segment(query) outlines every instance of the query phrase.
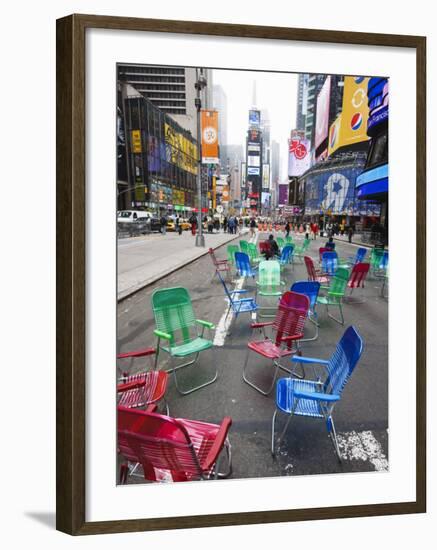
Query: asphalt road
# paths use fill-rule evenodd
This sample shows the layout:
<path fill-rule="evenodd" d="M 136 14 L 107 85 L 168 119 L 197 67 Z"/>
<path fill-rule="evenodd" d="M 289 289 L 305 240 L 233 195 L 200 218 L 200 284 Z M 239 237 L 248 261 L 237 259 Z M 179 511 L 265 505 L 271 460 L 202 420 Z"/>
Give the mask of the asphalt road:
<path fill-rule="evenodd" d="M 328 358 L 346 327 L 353 324 L 363 337 L 365 345 L 362 357 L 344 391 L 341 400 L 335 408 L 334 418 L 344 460 L 339 463 L 322 419 L 296 418 L 292 420 L 275 459 L 270 454 L 271 421 L 275 408 L 274 391 L 266 398 L 242 381 L 242 370 L 248 342 L 251 338 L 250 319 L 247 315 L 241 315 L 222 344 L 201 354 L 198 365 L 180 371 L 181 384 L 199 383 L 212 375 L 214 365 L 218 365 L 219 377 L 215 383 L 188 396 L 180 396 L 171 377 L 167 393 L 171 416 L 216 422 L 228 415 L 233 419 L 230 435 L 233 457 L 233 478 L 245 478 L 337 473 L 346 472 L 386 471 L 388 467 L 388 301 L 380 296 L 380 281 L 369 279 L 364 290 L 364 304 L 344 304 L 345 324 L 344 328 L 327 317 L 324 308 L 318 307 L 320 325 L 319 338 L 315 341 L 301 344 L 303 355 Z M 206 256 L 175 272 L 118 304 L 118 345 L 119 353 L 155 344 L 153 333 L 155 325 L 151 308 L 151 295 L 158 288 L 182 286 L 189 290 L 197 318 L 204 319 L 219 325 L 227 306 L 222 286 L 217 278 L 212 279 L 214 271 L 210 258 Z M 267 386 L 274 371 L 267 361 L 259 359 L 251 363 L 250 376 L 255 379 L 257 384 Z M 294 269 L 287 267 L 284 278 L 289 286 L 296 280 L 307 280 L 305 266 L 297 264 Z M 354 256 L 356 246 L 337 242 L 337 250 L 340 256 Z M 327 240 L 318 238 L 311 246 L 309 255 L 316 259 L 318 255 L 318 247 Z M 141 371 L 147 364 L 139 360 L 131 366 L 131 372 Z M 219 258 L 226 258 L 226 246 L 216 250 Z M 160 367 L 165 369 L 168 364 L 163 353 L 160 358 Z M 254 288 L 253 280 L 244 280 L 244 288 Z M 278 423 L 279 430 L 284 424 L 285 418 L 280 415 Z M 314 328 L 310 325 L 308 329 L 309 336 Z M 125 369 L 129 364 L 118 364 Z M 220 335 L 216 335 L 216 341 L 220 342 Z"/>

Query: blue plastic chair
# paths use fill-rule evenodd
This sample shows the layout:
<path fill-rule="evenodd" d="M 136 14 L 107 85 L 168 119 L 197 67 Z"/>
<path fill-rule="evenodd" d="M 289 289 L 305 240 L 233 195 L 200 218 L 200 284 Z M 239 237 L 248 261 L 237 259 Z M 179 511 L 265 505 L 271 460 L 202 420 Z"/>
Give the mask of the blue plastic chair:
<path fill-rule="evenodd" d="M 237 296 L 240 294 L 244 294 L 249 291 L 244 289 L 238 290 L 229 290 L 224 280 L 218 271 L 217 274 L 219 279 L 223 286 L 226 296 L 229 301 L 229 306 L 226 314 L 225 319 L 226 320 L 230 312 L 234 313 L 236 322 L 239 314 L 244 313 L 255 313 L 254 320 L 256 320 L 256 313 L 258 310 L 258 306 L 254 298 L 238 298 Z"/>
<path fill-rule="evenodd" d="M 358 263 L 363 263 L 367 253 L 367 249 L 362 247 L 360 247 L 357 251 L 355 256 L 348 257 L 345 261 L 341 261 L 340 264 L 344 267 L 352 267 Z"/>
<path fill-rule="evenodd" d="M 302 339 L 301 342 L 312 341 L 318 338 L 319 327 L 317 314 L 316 310 L 317 300 L 320 288 L 320 282 L 314 281 L 297 281 L 291 286 L 290 291 L 300 293 L 305 295 L 309 298 L 310 302 L 310 307 L 308 311 L 308 318 L 315 326 L 315 335 L 310 338 Z"/>
<path fill-rule="evenodd" d="M 241 252 L 235 252 L 235 257 L 236 269 L 240 277 L 251 277 L 255 279 L 257 272 L 256 268 L 252 267 L 250 261 L 248 254 Z"/>
<path fill-rule="evenodd" d="M 329 277 L 334 276 L 336 271 L 338 267 L 338 254 L 334 251 L 330 251 L 322 253 L 322 270 L 323 274 Z"/>
<path fill-rule="evenodd" d="M 286 431 L 293 416 L 300 416 L 324 419 L 340 463 L 341 459 L 334 422 L 332 416 L 335 404 L 341 399 L 342 390 L 350 377 L 362 354 L 364 342 L 354 326 L 349 326 L 338 343 L 334 352 L 330 359 L 326 360 L 300 356 L 292 356 L 291 361 L 302 365 L 313 364 L 322 365 L 326 370 L 327 377 L 323 383 L 320 379 L 314 381 L 285 378 L 278 380 L 276 387 L 276 409 L 272 419 L 271 453 L 275 455 L 275 422 L 278 410 L 290 416 L 277 442 L 278 446 Z"/>
<path fill-rule="evenodd" d="M 282 250 L 281 255 L 278 261 L 279 261 L 280 265 L 283 267 L 291 263 L 292 263 L 293 254 L 294 250 L 294 245 L 288 244 L 282 248 Z"/>

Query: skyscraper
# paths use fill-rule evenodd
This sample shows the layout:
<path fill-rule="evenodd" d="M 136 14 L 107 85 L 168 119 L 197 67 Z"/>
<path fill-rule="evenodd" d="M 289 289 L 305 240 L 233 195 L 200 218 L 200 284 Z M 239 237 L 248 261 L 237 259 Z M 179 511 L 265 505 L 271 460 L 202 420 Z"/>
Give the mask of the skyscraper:
<path fill-rule="evenodd" d="M 221 85 L 213 85 L 213 108 L 217 110 L 219 119 L 218 127 L 220 154 L 220 163 L 222 168 L 226 168 L 228 155 L 227 148 L 228 144 L 227 131 L 227 97 Z"/>
<path fill-rule="evenodd" d="M 307 111 L 307 104 L 308 82 L 309 76 L 308 74 L 300 73 L 298 76 L 298 90 L 297 97 L 296 120 L 296 128 L 300 130 L 305 130 L 305 122 Z"/>

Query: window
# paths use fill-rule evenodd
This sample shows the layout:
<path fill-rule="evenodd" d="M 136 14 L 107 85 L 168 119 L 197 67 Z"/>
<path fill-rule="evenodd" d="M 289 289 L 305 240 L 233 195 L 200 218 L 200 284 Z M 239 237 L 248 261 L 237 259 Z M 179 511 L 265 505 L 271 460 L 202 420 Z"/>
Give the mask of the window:
<path fill-rule="evenodd" d="M 371 147 L 369 154 L 367 165 L 368 167 L 388 163 L 388 134 L 384 133 L 374 138 Z"/>

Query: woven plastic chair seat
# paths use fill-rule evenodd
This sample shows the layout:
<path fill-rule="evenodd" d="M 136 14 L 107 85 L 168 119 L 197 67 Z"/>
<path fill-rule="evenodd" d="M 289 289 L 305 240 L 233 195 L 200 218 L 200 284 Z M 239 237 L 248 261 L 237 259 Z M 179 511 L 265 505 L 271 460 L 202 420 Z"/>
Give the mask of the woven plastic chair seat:
<path fill-rule="evenodd" d="M 260 341 L 253 341 L 248 343 L 248 348 L 263 356 L 267 358 L 273 359 L 277 359 L 281 357 L 287 356 L 295 353 L 295 349 L 282 349 L 275 345 L 275 343 L 269 340 L 264 340 Z"/>
<path fill-rule="evenodd" d="M 206 458 L 211 450 L 220 428 L 220 425 L 178 418 L 177 422 L 181 424 L 187 431 L 196 453 L 198 457 L 201 468 L 204 470 Z"/>
<path fill-rule="evenodd" d="M 117 390 L 120 396 L 117 404 L 130 408 L 135 408 L 142 407 L 160 400 L 164 395 L 166 390 L 168 379 L 168 374 L 163 371 L 149 371 L 149 372 L 131 376 L 126 379 L 122 384 L 118 385 Z"/>
<path fill-rule="evenodd" d="M 320 296 L 316 299 L 318 304 L 327 305 L 338 305 L 340 301 L 341 297 L 342 296 L 337 297 L 327 296 Z"/>
<path fill-rule="evenodd" d="M 291 414 L 294 404 L 297 408 L 293 411 L 295 415 L 304 416 L 317 417 L 322 418 L 323 416 L 319 407 L 319 402 L 314 400 L 301 398 L 298 401 L 296 405 L 294 397 L 294 392 L 320 393 L 321 388 L 320 384 L 312 381 L 289 378 L 283 378 L 277 381 L 277 388 L 276 403 L 278 408 L 287 414 Z"/>
<path fill-rule="evenodd" d="M 234 300 L 233 303 L 233 307 L 234 311 L 240 313 L 257 311 L 258 307 L 254 299 L 250 298 L 248 299 Z"/>
<path fill-rule="evenodd" d="M 178 357 L 184 357 L 196 353 L 209 349 L 213 346 L 213 342 L 209 340 L 199 337 L 197 337 L 190 341 L 180 344 L 173 345 L 170 349 L 164 346 L 161 348 L 168 352 L 173 356 Z"/>

